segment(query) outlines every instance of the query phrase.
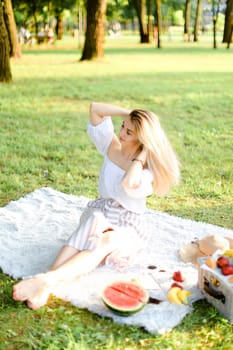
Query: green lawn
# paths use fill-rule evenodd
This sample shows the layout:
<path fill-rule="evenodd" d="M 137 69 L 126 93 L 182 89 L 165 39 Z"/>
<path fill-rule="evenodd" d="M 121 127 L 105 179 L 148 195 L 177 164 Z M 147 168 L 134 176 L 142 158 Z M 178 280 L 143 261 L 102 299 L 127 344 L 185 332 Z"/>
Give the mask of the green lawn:
<path fill-rule="evenodd" d="M 138 38 L 130 35 L 116 39 L 106 38 L 105 59 L 92 62 L 79 62 L 81 53 L 73 39 L 69 38 L 52 46 L 24 47 L 22 59 L 12 62 L 13 84 L 0 85 L 0 207 L 42 186 L 49 186 L 62 192 L 94 198 L 97 194 L 97 179 L 101 158 L 95 151 L 85 133 L 90 101 L 103 101 L 131 108 L 139 107 L 152 110 L 158 114 L 179 156 L 182 166 L 182 182 L 165 198 L 150 197 L 147 204 L 151 208 L 186 218 L 202 221 L 233 229 L 233 96 L 232 92 L 233 74 L 233 49 L 219 43 L 217 50 L 213 50 L 210 37 L 202 38 L 200 43 L 183 43 L 179 37 L 170 42 L 165 37 L 162 50 L 155 49 L 154 44 L 142 45 L 137 43 Z M 15 282 L 2 274 L 0 293 L 0 349 L 81 349 L 131 350 L 138 349 L 216 349 L 229 350 L 233 348 L 233 327 L 204 301 L 196 302 L 194 312 L 170 333 L 162 336 L 155 336 L 135 327 L 124 327 L 114 324 L 109 320 L 55 300 L 49 306 L 37 311 L 30 311 L 23 305 L 15 303 L 11 298 L 11 285 Z"/>

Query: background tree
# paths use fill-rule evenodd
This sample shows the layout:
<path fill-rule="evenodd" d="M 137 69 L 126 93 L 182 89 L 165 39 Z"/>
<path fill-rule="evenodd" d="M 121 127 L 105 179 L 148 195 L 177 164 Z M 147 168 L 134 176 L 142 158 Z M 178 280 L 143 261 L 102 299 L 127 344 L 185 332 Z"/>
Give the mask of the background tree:
<path fill-rule="evenodd" d="M 5 21 L 4 14 L 5 1 L 0 0 L 0 82 L 5 82 L 7 83 L 12 81 L 12 75 L 10 65 L 10 50 L 9 39 L 6 25 Z"/>
<path fill-rule="evenodd" d="M 224 29 L 223 42 L 228 44 L 228 47 L 230 47 L 230 43 L 232 42 L 233 20 L 233 0 L 227 0 L 226 3 L 225 20 Z"/>
<path fill-rule="evenodd" d="M 131 0 L 108 0 L 107 3 L 106 17 L 109 24 L 113 23 L 120 22 L 124 29 L 125 27 L 126 29 L 127 24 L 131 22 L 133 17 L 135 16 L 135 10 Z"/>
<path fill-rule="evenodd" d="M 157 30 L 157 47 L 160 48 L 161 48 L 161 42 L 162 26 L 162 18 L 161 5 L 161 1 L 159 0 L 155 0 L 156 8 L 156 14 Z"/>
<path fill-rule="evenodd" d="M 220 6 L 221 0 L 212 0 L 212 8 L 213 24 L 213 48 L 216 49 L 217 47 L 216 34 L 217 30 L 217 26 L 218 18 L 220 10 Z"/>
<path fill-rule="evenodd" d="M 150 20 L 149 22 L 150 14 L 150 7 L 151 3 L 150 1 L 142 0 L 134 0 L 133 2 L 138 20 L 140 36 L 140 42 L 143 43 L 149 43 L 150 39 L 149 37 L 150 33 L 150 24 L 149 26 Z M 146 23 L 146 16 L 147 15 L 148 20 Z M 148 5 L 148 9 L 147 11 L 147 7 Z"/>
<path fill-rule="evenodd" d="M 198 40 L 199 33 L 201 22 L 202 5 L 202 0 L 197 0 L 196 15 L 195 20 L 194 31 L 193 35 L 194 33 L 194 42 L 197 42 Z"/>
<path fill-rule="evenodd" d="M 18 0 L 13 0 L 13 6 L 15 10 L 19 12 L 24 14 L 25 21 L 26 23 L 26 20 L 32 19 L 34 26 L 34 28 L 33 33 L 34 31 L 36 37 L 38 37 L 39 27 L 41 23 L 44 19 L 44 14 L 43 9 L 48 5 L 49 1 L 45 0 L 22 0 L 24 1 Z"/>
<path fill-rule="evenodd" d="M 16 58 L 22 57 L 21 56 L 21 51 L 18 38 L 16 24 L 13 10 L 11 0 L 5 0 L 4 3 L 5 4 L 4 9 L 4 15 L 6 26 L 6 27 L 8 34 L 10 49 L 10 56 Z"/>
<path fill-rule="evenodd" d="M 85 18 L 84 12 L 85 8 L 84 7 L 84 0 L 78 0 L 76 6 L 77 4 L 76 12 L 75 9 L 75 5 L 74 8 L 74 12 L 76 13 L 76 17 L 78 22 L 75 29 L 75 24 L 74 27 L 74 35 L 78 40 L 78 47 L 81 48 L 82 48 L 81 38 L 82 38 L 84 32 Z"/>
<path fill-rule="evenodd" d="M 30 25 L 30 30 L 34 33 L 36 38 L 38 38 L 38 34 L 41 29 L 45 31 L 46 28 L 51 27 L 51 23 L 50 23 L 52 19 L 56 20 L 56 24 L 54 30 L 55 30 L 56 38 L 60 40 L 62 39 L 63 31 L 63 15 L 65 8 L 71 11 L 82 1 L 72 0 L 22 0 L 13 0 L 14 9 L 20 18 L 21 16 L 20 24 L 24 26 L 27 22 L 29 23 L 33 20 L 33 25 L 34 26 Z"/>
<path fill-rule="evenodd" d="M 103 47 L 104 43 L 105 18 L 106 12 L 107 0 L 87 0 L 85 5 L 86 9 L 87 19 L 84 48 L 82 54 L 81 60 L 90 60 L 94 58 L 99 58 L 104 55 L 104 51 Z"/>
<path fill-rule="evenodd" d="M 51 4 L 52 11 L 56 19 L 56 25 L 55 30 L 57 39 L 60 40 L 62 39 L 63 31 L 63 13 L 65 9 L 69 9 L 72 10 L 76 4 L 78 5 L 76 0 L 53 0 L 50 2 Z"/>
<path fill-rule="evenodd" d="M 128 21 L 131 25 L 132 30 L 134 31 L 136 28 L 135 15 L 136 13 L 134 4 L 134 0 L 126 0 L 126 7 L 125 5 L 123 14 L 124 18 L 128 20 Z"/>
<path fill-rule="evenodd" d="M 52 1 L 52 9 L 56 19 L 56 24 L 55 28 L 56 38 L 59 40 L 61 40 L 63 35 L 63 15 L 64 7 L 65 7 L 62 2 L 64 1 L 60 0 L 62 1 L 58 0 L 60 1 Z"/>
<path fill-rule="evenodd" d="M 191 8 L 191 0 L 186 0 L 185 5 L 185 15 L 184 32 L 184 40 L 186 41 L 190 41 L 190 24 Z"/>

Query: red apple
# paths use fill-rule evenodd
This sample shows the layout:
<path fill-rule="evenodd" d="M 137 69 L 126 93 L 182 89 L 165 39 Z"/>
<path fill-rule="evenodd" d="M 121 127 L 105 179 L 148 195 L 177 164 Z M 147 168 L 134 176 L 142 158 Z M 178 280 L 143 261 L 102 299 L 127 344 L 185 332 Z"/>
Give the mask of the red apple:
<path fill-rule="evenodd" d="M 228 266 L 230 263 L 228 258 L 223 256 L 220 256 L 217 260 L 217 265 L 220 269 L 221 268 L 225 266 Z"/>
<path fill-rule="evenodd" d="M 177 282 L 183 282 L 184 280 L 184 279 L 180 271 L 177 271 L 173 273 L 173 280 Z"/>
<path fill-rule="evenodd" d="M 231 265 L 226 265 L 224 266 L 223 266 L 221 270 L 223 275 L 233 275 L 233 266 Z"/>

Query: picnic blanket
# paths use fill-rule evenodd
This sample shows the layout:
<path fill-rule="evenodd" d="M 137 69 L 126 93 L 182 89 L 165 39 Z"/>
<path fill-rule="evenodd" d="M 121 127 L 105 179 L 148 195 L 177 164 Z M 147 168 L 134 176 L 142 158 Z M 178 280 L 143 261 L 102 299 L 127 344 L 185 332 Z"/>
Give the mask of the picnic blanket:
<path fill-rule="evenodd" d="M 219 234 L 223 236 L 233 237 L 233 231 L 210 224 L 184 219 L 154 210 L 148 210 L 145 214 L 149 224 L 148 237 L 148 243 L 146 249 L 138 254 L 136 263 L 129 270 L 118 270 L 105 266 L 98 267 L 95 271 L 85 275 L 78 279 L 70 282 L 57 291 L 57 297 L 65 300 L 80 308 L 85 308 L 102 316 L 109 317 L 118 323 L 122 324 L 139 326 L 152 333 L 161 334 L 170 330 L 181 322 L 183 318 L 193 310 L 192 303 L 203 297 L 197 286 L 198 270 L 191 264 L 186 264 L 180 260 L 178 252 L 181 246 L 197 238 L 201 238 L 207 235 Z M 82 212 L 90 199 L 83 196 L 79 197 L 63 193 L 48 187 L 43 187 L 17 200 L 11 202 L 4 207 L 0 208 L 0 266 L 3 272 L 15 278 L 19 278 L 43 272 L 49 268 L 56 255 L 67 239 L 77 226 Z M 113 314 L 102 302 L 101 295 L 103 288 L 108 284 L 117 280 L 124 280 L 129 281 L 136 278 L 143 286 L 149 290 L 150 296 L 164 301 L 157 305 L 148 303 L 143 310 L 129 317 L 123 317 Z M 188 305 L 178 305 L 170 303 L 166 298 L 168 289 L 173 281 L 172 278 L 173 272 L 179 270 L 185 278 L 183 286 L 192 292 Z"/>

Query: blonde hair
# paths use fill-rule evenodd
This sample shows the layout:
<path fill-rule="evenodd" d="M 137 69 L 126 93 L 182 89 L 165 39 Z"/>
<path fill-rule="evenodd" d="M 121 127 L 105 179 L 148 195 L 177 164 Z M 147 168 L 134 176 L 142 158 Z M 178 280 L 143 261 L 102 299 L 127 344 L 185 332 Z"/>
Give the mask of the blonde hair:
<path fill-rule="evenodd" d="M 170 190 L 171 186 L 178 183 L 180 178 L 180 165 L 176 155 L 165 133 L 160 124 L 158 117 L 152 112 L 139 109 L 131 110 L 130 116 L 131 122 L 134 124 L 139 141 L 147 151 L 147 166 L 154 176 L 154 181 L 153 186 L 156 194 L 161 196 L 166 194 Z"/>

